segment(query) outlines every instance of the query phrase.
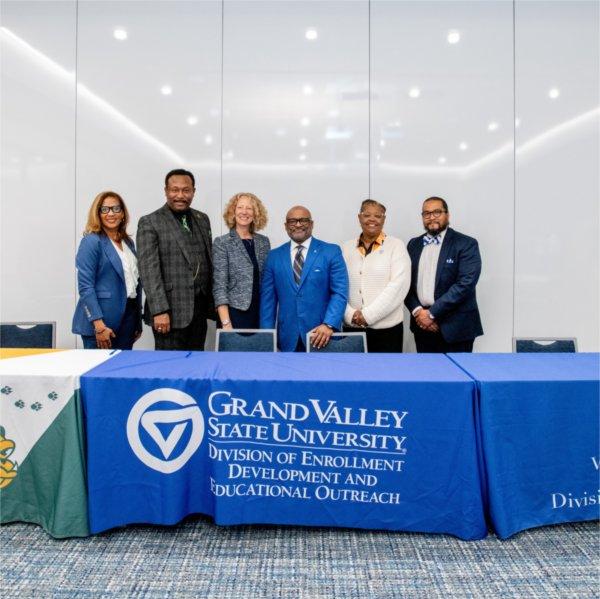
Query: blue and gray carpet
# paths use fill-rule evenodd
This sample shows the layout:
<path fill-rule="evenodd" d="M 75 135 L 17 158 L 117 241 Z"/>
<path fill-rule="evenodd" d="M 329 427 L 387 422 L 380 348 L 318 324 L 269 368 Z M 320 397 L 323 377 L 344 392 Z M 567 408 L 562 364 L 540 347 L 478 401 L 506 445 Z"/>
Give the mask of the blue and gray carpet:
<path fill-rule="evenodd" d="M 247 526 L 220 529 L 204 518 L 193 518 L 174 528 L 131 527 L 84 539 L 54 540 L 35 525 L 13 524 L 0 528 L 2 554 L 1 595 L 8 599 L 25 597 L 153 598 L 315 598 L 455 597 L 552 598 L 600 596 L 598 524 L 594 522 L 542 528 L 524 532 L 503 543 L 493 535 L 482 541 L 466 542 L 447 536 L 334 529 L 319 529 Z"/>

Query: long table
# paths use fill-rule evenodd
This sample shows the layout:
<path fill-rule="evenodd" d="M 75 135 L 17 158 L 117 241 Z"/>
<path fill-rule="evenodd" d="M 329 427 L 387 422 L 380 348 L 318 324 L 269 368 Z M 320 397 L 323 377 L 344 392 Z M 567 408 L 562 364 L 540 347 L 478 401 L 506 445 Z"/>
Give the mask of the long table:
<path fill-rule="evenodd" d="M 87 427 L 89 517 L 91 533 L 131 523 L 173 524 L 192 513 L 208 514 L 219 524 L 265 523 L 369 528 L 454 534 L 463 539 L 479 539 L 486 535 L 475 423 L 476 388 L 473 380 L 443 355 L 276 354 L 165 352 L 123 352 L 84 375 L 81 384 Z"/>
<path fill-rule="evenodd" d="M 39 523 L 54 537 L 80 536 L 135 522 L 174 524 L 190 513 L 211 514 L 218 524 L 265 523 L 341 526 L 449 533 L 468 540 L 486 535 L 485 514 L 501 539 L 533 526 L 598 518 L 600 354 L 487 354 L 415 355 L 233 354 L 82 350 L 47 352 L 0 349 L 0 385 L 0 522 L 25 521 Z M 84 425 L 89 439 L 84 447 Z"/>
<path fill-rule="evenodd" d="M 450 358 L 478 382 L 478 420 L 481 431 L 487 501 L 494 529 L 500 538 L 506 538 L 524 529 L 549 524 L 595 519 L 599 517 L 600 501 L 599 464 L 600 460 L 599 439 L 600 362 L 598 354 L 449 354 Z"/>

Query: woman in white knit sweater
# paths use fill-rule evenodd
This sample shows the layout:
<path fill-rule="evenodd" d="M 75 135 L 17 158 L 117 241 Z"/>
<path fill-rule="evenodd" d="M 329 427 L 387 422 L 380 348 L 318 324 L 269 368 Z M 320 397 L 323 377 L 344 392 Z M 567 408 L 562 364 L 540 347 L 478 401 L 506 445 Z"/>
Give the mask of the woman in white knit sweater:
<path fill-rule="evenodd" d="M 404 243 L 399 239 L 386 235 L 383 231 L 386 209 L 381 203 L 368 199 L 362 202 L 358 217 L 362 232 L 360 236 L 345 243 L 342 249 L 349 276 L 349 300 L 346 308 L 344 320 L 345 324 L 344 331 L 366 331 L 368 352 L 402 352 L 403 342 L 403 312 L 404 300 L 410 287 L 411 271 L 411 262 Z"/>

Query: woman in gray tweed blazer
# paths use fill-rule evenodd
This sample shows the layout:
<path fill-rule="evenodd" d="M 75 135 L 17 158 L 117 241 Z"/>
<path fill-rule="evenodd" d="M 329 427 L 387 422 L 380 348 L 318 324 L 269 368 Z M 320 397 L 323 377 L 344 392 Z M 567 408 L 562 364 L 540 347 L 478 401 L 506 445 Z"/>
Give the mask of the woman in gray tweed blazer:
<path fill-rule="evenodd" d="M 259 329 L 260 283 L 264 264 L 270 248 L 270 242 L 267 237 L 255 232 L 265 227 L 267 220 L 267 211 L 258 197 L 251 193 L 243 192 L 235 195 L 229 200 L 223 215 L 226 224 L 230 229 L 229 233 L 215 239 L 213 243 L 213 294 L 220 322 L 223 329 Z"/>

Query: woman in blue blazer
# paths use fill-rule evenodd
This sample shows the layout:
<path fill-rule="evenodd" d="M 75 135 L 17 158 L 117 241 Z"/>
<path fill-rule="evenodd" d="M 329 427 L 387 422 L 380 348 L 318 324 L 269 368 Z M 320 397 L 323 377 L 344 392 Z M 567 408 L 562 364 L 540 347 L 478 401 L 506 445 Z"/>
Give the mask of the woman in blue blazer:
<path fill-rule="evenodd" d="M 127 232 L 129 217 L 124 200 L 116 192 L 106 191 L 97 195 L 89 212 L 84 234 L 77 253 L 76 262 L 80 298 L 73 317 L 72 332 L 81 335 L 85 349 L 103 348 L 131 349 L 135 341 L 140 337 L 142 329 L 141 312 L 141 290 L 134 244 Z"/>
<path fill-rule="evenodd" d="M 265 261 L 270 248 L 269 238 L 255 232 L 265 227 L 267 220 L 267 212 L 260 199 L 253 194 L 244 192 L 232 197 L 227 205 L 223 215 L 226 224 L 230 230 L 229 233 L 215 239 L 213 245 L 213 295 L 222 329 L 259 329 L 259 320 L 260 282 Z"/>

